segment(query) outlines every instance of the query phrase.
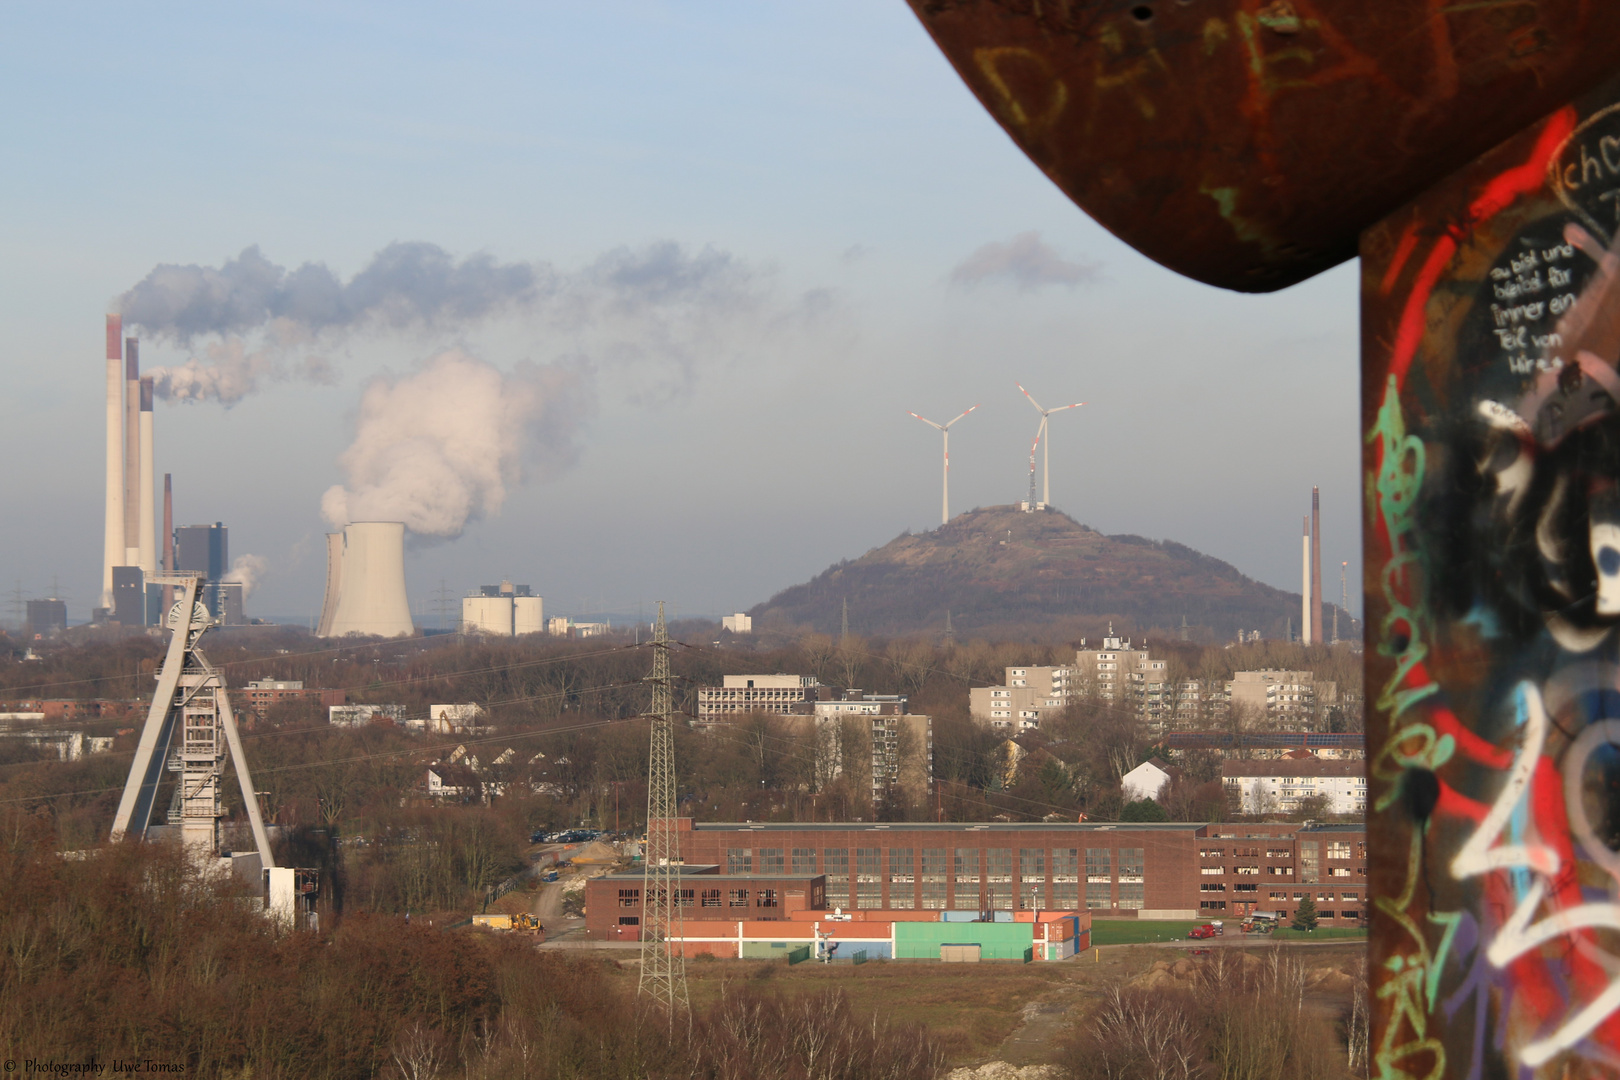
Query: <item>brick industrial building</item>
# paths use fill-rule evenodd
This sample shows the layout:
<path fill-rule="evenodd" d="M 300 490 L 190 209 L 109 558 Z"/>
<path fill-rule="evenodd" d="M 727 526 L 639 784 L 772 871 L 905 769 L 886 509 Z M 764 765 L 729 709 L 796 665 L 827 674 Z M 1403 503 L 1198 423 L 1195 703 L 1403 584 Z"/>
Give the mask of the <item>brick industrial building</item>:
<path fill-rule="evenodd" d="M 725 910 L 688 904 L 688 918 L 784 918 L 793 890 L 803 893 L 817 877 L 824 879 L 826 909 L 1017 911 L 1083 909 L 1099 916 L 1149 919 L 1235 918 L 1257 911 L 1289 917 L 1307 894 L 1316 905 L 1325 926 L 1365 926 L 1368 884 L 1364 827 L 1361 825 L 1203 824 L 1203 823 L 682 823 L 682 859 L 774 892 L 784 910 L 781 917 L 750 903 L 749 915 L 727 915 Z M 593 882 L 586 899 L 593 921 L 601 904 L 618 909 L 618 899 Z M 745 888 L 748 885 L 705 885 L 704 888 Z"/>

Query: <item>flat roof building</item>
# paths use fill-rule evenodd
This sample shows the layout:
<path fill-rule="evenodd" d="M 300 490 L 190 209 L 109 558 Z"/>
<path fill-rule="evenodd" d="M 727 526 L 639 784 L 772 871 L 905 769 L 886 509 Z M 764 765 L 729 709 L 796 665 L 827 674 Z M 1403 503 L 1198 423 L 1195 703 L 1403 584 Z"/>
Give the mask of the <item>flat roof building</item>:
<path fill-rule="evenodd" d="M 824 875 L 828 906 L 854 910 L 1088 910 L 1101 917 L 1160 919 L 1216 918 L 1266 912 L 1290 918 L 1300 898 L 1309 892 L 1328 926 L 1365 926 L 1367 897 L 1365 828 L 1360 824 L 1305 826 L 1293 823 L 694 823 L 681 836 L 683 856 L 691 863 L 714 865 L 731 874 Z"/>

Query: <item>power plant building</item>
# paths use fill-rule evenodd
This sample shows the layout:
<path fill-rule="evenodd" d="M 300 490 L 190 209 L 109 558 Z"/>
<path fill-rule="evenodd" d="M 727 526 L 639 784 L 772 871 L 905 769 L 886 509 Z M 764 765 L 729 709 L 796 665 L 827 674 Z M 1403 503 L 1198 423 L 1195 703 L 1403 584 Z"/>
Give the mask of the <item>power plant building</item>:
<path fill-rule="evenodd" d="M 325 638 L 358 635 L 386 637 L 409 636 L 414 633 L 404 579 L 403 556 L 404 524 L 400 522 L 358 522 L 347 525 L 340 533 L 328 534 L 328 562 L 325 598 L 317 635 Z"/>
<path fill-rule="evenodd" d="M 67 624 L 66 604 L 58 598 L 43 599 L 27 601 L 26 611 L 27 619 L 27 631 L 30 636 L 37 638 L 47 637 L 65 631 Z"/>
<path fill-rule="evenodd" d="M 486 585 L 462 600 L 461 632 L 485 634 L 492 636 L 510 636 L 546 632 L 542 598 L 534 595 L 528 585 L 513 585 L 509 580 L 497 585 Z"/>
<path fill-rule="evenodd" d="M 205 581 L 214 582 L 222 580 L 230 566 L 228 546 L 228 529 L 220 521 L 210 525 L 195 525 L 178 527 L 174 533 L 175 571 L 200 575 Z"/>

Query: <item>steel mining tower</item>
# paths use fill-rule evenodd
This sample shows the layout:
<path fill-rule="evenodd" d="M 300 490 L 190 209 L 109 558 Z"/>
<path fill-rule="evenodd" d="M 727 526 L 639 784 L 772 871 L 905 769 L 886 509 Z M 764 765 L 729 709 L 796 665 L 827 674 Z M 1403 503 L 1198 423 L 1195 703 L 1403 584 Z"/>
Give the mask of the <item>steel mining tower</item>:
<path fill-rule="evenodd" d="M 671 1030 L 678 1010 L 690 1016 L 683 952 L 671 940 L 680 935 L 681 917 L 679 904 L 682 860 L 678 830 L 673 736 L 674 712 L 669 640 L 667 635 L 663 604 L 660 600 L 653 642 L 654 668 L 647 680 L 652 687 L 647 826 L 647 840 L 644 861 L 641 967 L 638 992 L 647 995 L 667 1013 Z"/>
<path fill-rule="evenodd" d="M 172 633 L 151 705 L 115 816 L 111 839 L 144 838 L 156 809 L 158 790 L 166 772 L 179 773 L 167 816 L 168 824 L 178 826 L 187 848 L 204 859 L 219 854 L 226 758 L 232 761 L 263 869 L 275 866 L 222 673 L 211 665 L 199 647 L 200 639 L 214 621 L 198 598 L 199 579 L 193 576 L 156 576 L 153 583 L 177 587 L 179 598 L 166 617 Z"/>

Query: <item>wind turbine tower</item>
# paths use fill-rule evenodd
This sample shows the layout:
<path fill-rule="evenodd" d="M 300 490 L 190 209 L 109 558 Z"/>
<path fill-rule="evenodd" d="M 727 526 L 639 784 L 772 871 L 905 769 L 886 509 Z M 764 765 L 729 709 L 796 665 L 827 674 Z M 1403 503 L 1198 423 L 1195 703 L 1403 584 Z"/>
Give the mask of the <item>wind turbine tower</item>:
<path fill-rule="evenodd" d="M 943 425 L 928 419 L 908 410 L 908 414 L 941 432 L 943 437 L 943 479 L 942 502 L 942 525 L 949 522 L 949 510 L 948 488 L 949 474 L 949 428 L 978 408 L 977 404 Z"/>
<path fill-rule="evenodd" d="M 1044 442 L 1042 504 L 1048 507 L 1051 503 L 1050 494 L 1050 472 L 1049 417 L 1054 413 L 1080 407 L 1087 403 L 1081 402 L 1047 409 L 1042 407 L 1021 384 L 1015 384 L 1041 416 L 1041 420 L 1036 437 L 1037 442 Z"/>

